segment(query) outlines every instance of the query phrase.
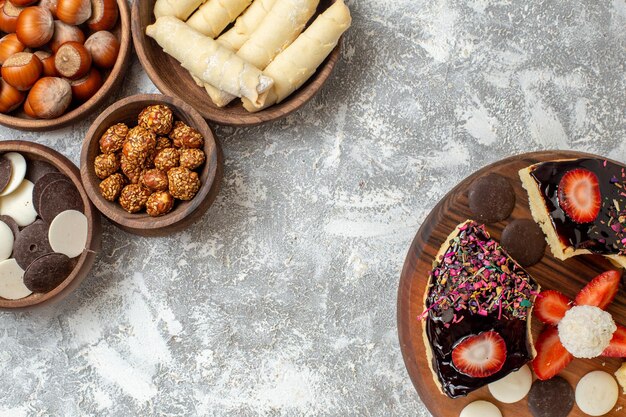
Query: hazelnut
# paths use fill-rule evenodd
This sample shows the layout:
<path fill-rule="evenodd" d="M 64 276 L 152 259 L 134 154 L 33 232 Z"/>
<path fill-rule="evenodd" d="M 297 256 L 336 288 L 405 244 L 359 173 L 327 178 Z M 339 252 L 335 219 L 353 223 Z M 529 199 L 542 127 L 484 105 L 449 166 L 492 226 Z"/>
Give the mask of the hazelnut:
<path fill-rule="evenodd" d="M 179 151 L 174 148 L 165 148 L 157 153 L 155 157 L 154 163 L 156 168 L 164 172 L 168 172 L 169 170 L 178 166 L 179 164 Z"/>
<path fill-rule="evenodd" d="M 169 190 L 172 196 L 181 200 L 191 200 L 195 196 L 199 189 L 201 184 L 197 173 L 183 167 L 177 167 L 169 170 L 168 172 Z"/>
<path fill-rule="evenodd" d="M 167 174 L 157 169 L 149 169 L 143 173 L 141 180 L 141 184 L 152 191 L 166 191 L 168 188 L 168 181 Z"/>
<path fill-rule="evenodd" d="M 140 182 L 141 176 L 145 167 L 141 164 L 137 164 L 136 161 L 128 159 L 124 154 L 122 154 L 120 160 L 121 169 L 124 174 L 129 180 L 132 184 L 136 184 Z"/>
<path fill-rule="evenodd" d="M 108 128 L 102 136 L 99 141 L 100 145 L 100 149 L 102 153 L 110 153 L 117 152 L 121 150 L 128 134 L 129 129 L 124 123 L 120 123 L 115 125 Z"/>
<path fill-rule="evenodd" d="M 123 175 L 119 173 L 117 173 L 110 176 L 102 181 L 99 186 L 101 194 L 106 200 L 113 202 L 118 198 L 120 194 L 126 183 L 126 181 Z"/>
<path fill-rule="evenodd" d="M 100 179 L 104 179 L 108 177 L 116 172 L 120 169 L 120 159 L 118 155 L 113 153 L 108 154 L 104 154 L 98 155 L 95 159 L 94 165 L 94 169 L 96 174 Z"/>
<path fill-rule="evenodd" d="M 206 159 L 205 155 L 203 151 L 199 149 L 180 149 L 180 166 L 193 170 L 199 167 L 204 163 Z"/>
<path fill-rule="evenodd" d="M 123 209 L 130 213 L 134 213 L 138 212 L 144 208 L 148 199 L 151 194 L 149 190 L 142 186 L 138 184 L 130 184 L 123 188 L 119 200 L 119 202 Z"/>
<path fill-rule="evenodd" d="M 172 139 L 174 146 L 180 148 L 199 148 L 203 147 L 204 143 L 204 139 L 202 135 L 195 129 L 191 127 L 180 121 L 176 121 L 172 130 L 169 135 L 170 139 Z"/>
<path fill-rule="evenodd" d="M 163 135 L 168 133 L 172 130 L 173 116 L 172 112 L 169 107 L 162 105 L 154 105 L 145 108 L 139 115 L 138 120 L 139 125 L 157 134 Z"/>
<path fill-rule="evenodd" d="M 155 217 L 167 214 L 173 209 L 174 203 L 174 198 L 169 193 L 164 191 L 159 191 L 161 192 L 156 192 L 150 195 L 146 204 L 146 211 L 150 216 Z"/>
<path fill-rule="evenodd" d="M 127 137 L 122 149 L 123 153 L 126 157 L 143 165 L 149 154 L 153 152 L 156 146 L 156 135 L 152 132 L 140 126 L 138 126 L 129 130 Z"/>

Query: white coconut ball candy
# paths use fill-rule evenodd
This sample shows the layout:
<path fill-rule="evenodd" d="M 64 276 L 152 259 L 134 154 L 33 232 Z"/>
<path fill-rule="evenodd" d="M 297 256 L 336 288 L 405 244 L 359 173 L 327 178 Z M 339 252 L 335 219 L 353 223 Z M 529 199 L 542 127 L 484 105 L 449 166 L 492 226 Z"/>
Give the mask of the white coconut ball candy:
<path fill-rule="evenodd" d="M 88 220 L 84 214 L 75 210 L 67 210 L 57 215 L 50 224 L 48 235 L 48 239 L 51 247 L 55 252 L 64 254 L 70 258 L 78 257 L 84 250 L 87 244 L 88 230 Z"/>
<path fill-rule="evenodd" d="M 0 221 L 0 261 L 6 260 L 11 256 L 13 249 L 14 242 L 14 238 L 13 233 L 10 227 L 4 222 Z"/>
<path fill-rule="evenodd" d="M 480 400 L 469 404 L 460 412 L 460 417 L 502 417 L 500 410 L 493 404 L 489 402 Z"/>
<path fill-rule="evenodd" d="M 34 184 L 27 180 L 23 180 L 19 187 L 10 194 L 5 196 L 0 197 L 0 215 L 7 215 L 13 218 L 19 226 L 23 227 L 32 223 L 36 220 L 37 214 L 33 205 L 32 199 Z"/>
<path fill-rule="evenodd" d="M 9 152 L 2 155 L 8 159 L 11 165 L 12 169 L 11 179 L 5 188 L 0 194 L 0 196 L 5 196 L 11 193 L 18 188 L 24 179 L 26 174 L 27 166 L 26 160 L 21 154 L 14 152 Z"/>
<path fill-rule="evenodd" d="M 517 371 L 511 373 L 502 379 L 488 385 L 489 390 L 495 399 L 503 403 L 507 403 L 508 404 L 517 402 L 523 399 L 530 391 L 532 384 L 532 374 L 528 366 L 525 365 Z"/>
<path fill-rule="evenodd" d="M 590 416 L 602 416 L 610 412 L 615 406 L 617 402 L 619 394 L 618 384 L 614 378 L 608 373 L 601 371 L 593 371 L 584 376 L 578 383 L 575 393 L 576 402 L 581 411 Z"/>
<path fill-rule="evenodd" d="M 0 297 L 11 300 L 23 299 L 32 293 L 24 284 L 23 278 L 24 274 L 24 270 L 22 270 L 14 259 L 10 259 L 0 262 Z"/>

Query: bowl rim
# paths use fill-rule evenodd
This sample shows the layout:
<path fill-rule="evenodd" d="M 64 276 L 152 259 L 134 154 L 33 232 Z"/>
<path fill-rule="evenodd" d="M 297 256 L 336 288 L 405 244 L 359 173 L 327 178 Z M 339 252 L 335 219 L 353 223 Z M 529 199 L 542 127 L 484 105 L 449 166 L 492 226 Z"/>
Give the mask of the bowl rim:
<path fill-rule="evenodd" d="M 121 82 L 126 74 L 126 69 L 130 63 L 131 47 L 132 42 L 131 31 L 130 9 L 126 0 L 116 0 L 119 10 L 118 24 L 120 28 L 120 50 L 115 64 L 106 78 L 105 81 L 95 95 L 81 105 L 57 118 L 51 119 L 33 119 L 14 116 L 10 114 L 0 114 L 0 125 L 20 130 L 33 131 L 47 131 L 56 130 L 83 119 L 93 113 L 113 91 Z"/>
<path fill-rule="evenodd" d="M 340 57 L 341 45 L 344 35 L 342 35 L 337 45 L 306 83 L 280 103 L 274 105 L 255 113 L 240 113 L 234 114 L 226 108 L 218 108 L 213 106 L 207 94 L 206 99 L 208 104 L 202 108 L 196 109 L 205 118 L 221 125 L 234 126 L 253 126 L 281 119 L 298 110 L 311 100 L 322 88 L 330 76 Z M 131 31 L 136 52 L 142 66 L 150 79 L 163 94 L 184 99 L 160 77 L 157 69 L 153 63 L 148 57 L 146 45 L 149 40 L 145 34 L 140 17 L 139 7 L 148 7 L 151 2 L 138 0 L 133 2 L 132 8 Z M 329 0 L 332 4 L 336 0 Z"/>
<path fill-rule="evenodd" d="M 18 152 L 27 157 L 34 155 L 34 159 L 43 160 L 51 164 L 62 173 L 69 177 L 80 193 L 89 225 L 86 248 L 80 256 L 70 275 L 60 284 L 52 290 L 46 293 L 36 293 L 17 300 L 11 300 L 0 298 L 0 309 L 24 309 L 42 305 L 52 301 L 59 301 L 73 291 L 87 276 L 93 267 L 97 253 L 101 246 L 101 228 L 100 215 L 89 199 L 82 184 L 79 169 L 66 157 L 57 151 L 42 144 L 18 140 L 0 141 L 0 153 L 11 152 Z"/>
<path fill-rule="evenodd" d="M 84 137 L 81 149 L 80 160 L 80 174 L 87 196 L 99 211 L 112 222 L 121 228 L 134 234 L 166 236 L 177 231 L 180 225 L 188 226 L 185 220 L 203 209 L 203 203 L 209 196 L 216 178 L 218 163 L 218 148 L 216 139 L 211 129 L 202 116 L 189 105 L 180 99 L 159 94 L 137 94 L 125 98 L 114 103 L 102 112 L 91 125 Z M 175 209 L 166 215 L 158 217 L 151 217 L 144 213 L 132 214 L 133 218 L 128 218 L 129 214 L 122 209 L 118 204 L 109 202 L 103 198 L 99 191 L 99 181 L 92 171 L 93 160 L 88 160 L 91 148 L 97 146 L 99 139 L 96 134 L 110 115 L 138 102 L 167 105 L 186 115 L 191 121 L 190 125 L 196 129 L 203 135 L 205 143 L 203 150 L 206 154 L 207 179 L 202 183 L 198 192 L 192 200 L 185 202 L 186 206 L 180 210 Z M 109 121 L 110 127 L 117 122 Z M 94 153 L 99 155 L 99 149 Z"/>

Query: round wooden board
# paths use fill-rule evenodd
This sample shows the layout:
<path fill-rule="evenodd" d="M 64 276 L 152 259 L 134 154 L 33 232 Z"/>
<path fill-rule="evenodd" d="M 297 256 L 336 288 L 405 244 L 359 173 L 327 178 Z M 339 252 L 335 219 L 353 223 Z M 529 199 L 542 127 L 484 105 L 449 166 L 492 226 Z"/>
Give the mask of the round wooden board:
<path fill-rule="evenodd" d="M 504 417 L 532 417 L 526 399 L 514 404 L 499 403 L 491 395 L 487 387 L 475 391 L 466 398 L 451 399 L 441 393 L 435 384 L 427 362 L 422 334 L 422 323 L 416 318 L 423 312 L 423 297 L 434 258 L 443 242 L 458 224 L 472 217 L 467 200 L 467 190 L 474 180 L 489 173 L 497 173 L 508 178 L 515 189 L 516 205 L 512 216 L 506 220 L 486 227 L 493 238 L 499 240 L 503 229 L 511 220 L 525 218 L 532 219 L 529 207 L 527 194 L 522 185 L 518 175 L 519 170 L 540 161 L 577 158 L 595 155 L 566 151 L 546 151 L 515 156 L 495 163 L 480 170 L 463 181 L 440 201 L 423 223 L 410 248 L 403 269 L 399 286 L 397 315 L 400 344 L 405 364 L 413 383 L 425 405 L 435 417 L 456 417 L 469 402 L 481 399 L 492 402 L 498 406 Z M 608 269 L 616 268 L 600 256 L 583 256 L 563 261 L 555 260 L 548 247 L 541 263 L 526 269 L 541 285 L 543 289 L 557 289 L 572 299 L 586 283 L 598 274 Z M 594 370 L 602 370 L 613 374 L 621 365 L 621 359 L 598 358 L 593 360 L 575 359 L 561 374 L 575 388 L 578 381 L 587 373 Z M 622 290 L 608 310 L 619 324 L 626 325 L 626 291 Z M 617 405 L 607 416 L 614 417 L 626 415 L 626 395 L 621 395 Z M 536 337 L 542 328 L 542 324 L 534 318 L 533 323 L 533 333 Z M 569 417 L 582 417 L 587 416 L 575 405 Z"/>

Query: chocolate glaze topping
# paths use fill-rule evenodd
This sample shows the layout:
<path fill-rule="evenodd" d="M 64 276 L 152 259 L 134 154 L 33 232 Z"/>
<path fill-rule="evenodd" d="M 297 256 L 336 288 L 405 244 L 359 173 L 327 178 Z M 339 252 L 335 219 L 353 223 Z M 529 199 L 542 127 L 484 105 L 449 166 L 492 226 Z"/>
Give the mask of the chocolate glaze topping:
<path fill-rule="evenodd" d="M 587 158 L 569 161 L 558 161 L 541 163 L 533 168 L 531 175 L 538 185 L 553 225 L 562 243 L 566 246 L 570 246 L 576 249 L 586 249 L 597 254 L 626 254 L 626 167 L 601 159 Z M 563 176 L 568 172 L 578 168 L 583 168 L 597 174 L 602 199 L 600 212 L 594 223 L 580 224 L 573 222 L 560 207 L 558 199 L 558 186 Z"/>
<path fill-rule="evenodd" d="M 426 332 L 433 354 L 432 366 L 446 394 L 452 398 L 461 397 L 485 385 L 500 379 L 533 359 L 527 337 L 527 320 L 538 286 L 520 265 L 508 256 L 497 242 L 491 238 L 483 226 L 471 221 L 462 227 L 442 259 L 438 259 L 431 274 L 431 283 L 426 301 L 426 310 L 421 318 L 426 320 Z M 491 330 L 497 331 L 505 341 L 507 348 L 507 358 L 501 370 L 487 378 L 474 378 L 459 372 L 452 363 L 452 352 L 455 346 L 467 337 Z"/>

